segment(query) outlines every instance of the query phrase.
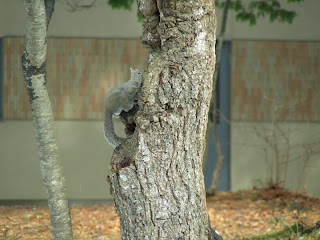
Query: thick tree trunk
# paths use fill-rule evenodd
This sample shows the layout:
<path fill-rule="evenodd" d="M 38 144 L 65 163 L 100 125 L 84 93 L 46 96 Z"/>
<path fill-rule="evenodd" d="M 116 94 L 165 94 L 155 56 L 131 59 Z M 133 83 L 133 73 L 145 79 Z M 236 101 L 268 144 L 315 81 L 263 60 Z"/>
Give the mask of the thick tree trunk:
<path fill-rule="evenodd" d="M 182 0 L 139 0 L 139 9 L 144 18 L 144 32 L 141 40 L 150 50 L 150 57 L 147 68 L 143 75 L 144 80 L 139 100 L 139 110 L 136 116 L 136 128 L 134 133 L 126 142 L 116 149 L 112 157 L 111 170 L 109 178 L 117 212 L 120 219 L 122 239 L 219 239 L 218 235 L 211 230 L 206 206 L 204 184 L 201 163 L 202 159 L 209 104 L 212 90 L 212 76 L 214 71 L 215 57 L 215 38 L 216 20 L 213 0 L 186 1 Z"/>
<path fill-rule="evenodd" d="M 52 228 L 53 239 L 59 239 L 68 240 L 73 239 L 72 233 L 71 220 L 68 205 L 65 180 L 63 176 L 62 167 L 58 152 L 58 147 L 55 135 L 54 123 L 52 110 L 46 87 L 46 32 L 47 24 L 50 19 L 46 20 L 46 14 L 44 0 L 25 0 L 26 17 L 27 21 L 26 26 L 26 48 L 22 58 L 23 71 L 28 93 L 30 105 L 34 121 L 43 181 L 45 185 L 50 213 Z M 51 11 L 47 11 L 51 16 L 53 9 L 54 0 L 46 0 L 46 6 L 52 7 Z"/>

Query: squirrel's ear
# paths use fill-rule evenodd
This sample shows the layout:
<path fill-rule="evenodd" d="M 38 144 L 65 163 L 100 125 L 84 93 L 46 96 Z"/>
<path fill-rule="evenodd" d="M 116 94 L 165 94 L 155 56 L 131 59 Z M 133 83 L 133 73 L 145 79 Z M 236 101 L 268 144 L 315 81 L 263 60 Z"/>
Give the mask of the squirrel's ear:
<path fill-rule="evenodd" d="M 132 77 L 134 71 L 130 66 L 130 73 Z"/>

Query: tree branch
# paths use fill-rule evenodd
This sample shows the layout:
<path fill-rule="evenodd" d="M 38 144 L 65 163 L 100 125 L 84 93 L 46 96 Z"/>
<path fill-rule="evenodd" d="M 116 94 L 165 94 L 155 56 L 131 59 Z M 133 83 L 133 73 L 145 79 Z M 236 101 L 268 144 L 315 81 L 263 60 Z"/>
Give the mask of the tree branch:
<path fill-rule="evenodd" d="M 53 11 L 54 13 L 54 8 L 55 0 L 45 0 L 45 4 L 46 20 L 46 28 L 48 31 L 48 28 L 51 18 Z"/>

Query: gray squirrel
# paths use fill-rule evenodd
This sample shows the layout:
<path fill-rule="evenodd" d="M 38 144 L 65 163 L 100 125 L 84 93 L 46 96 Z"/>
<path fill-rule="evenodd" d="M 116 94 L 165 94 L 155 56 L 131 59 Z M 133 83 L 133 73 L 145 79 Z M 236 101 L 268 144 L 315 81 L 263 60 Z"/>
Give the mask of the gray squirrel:
<path fill-rule="evenodd" d="M 130 68 L 131 74 L 130 80 L 128 82 L 120 84 L 114 87 L 106 94 L 104 102 L 104 133 L 105 137 L 109 144 L 113 146 L 113 147 L 117 147 L 125 141 L 125 138 L 122 138 L 116 135 L 113 122 L 112 120 L 112 116 L 119 116 L 123 110 L 127 112 L 133 108 L 136 104 L 136 96 L 141 87 L 142 81 L 142 76 L 141 71 Z"/>

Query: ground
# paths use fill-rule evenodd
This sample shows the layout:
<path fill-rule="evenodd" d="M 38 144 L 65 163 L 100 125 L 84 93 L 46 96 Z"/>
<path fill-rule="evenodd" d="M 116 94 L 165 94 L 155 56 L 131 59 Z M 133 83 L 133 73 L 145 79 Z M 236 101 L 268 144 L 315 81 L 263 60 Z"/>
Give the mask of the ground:
<path fill-rule="evenodd" d="M 320 219 L 320 199 L 310 197 L 300 194 L 292 194 L 287 192 L 280 188 L 270 188 L 257 191 L 246 191 L 234 193 L 220 193 L 207 199 L 208 209 L 211 220 L 212 227 L 219 232 L 224 239 L 252 239 L 252 236 L 262 235 L 278 231 L 294 224 L 304 224 L 310 227 L 315 225 Z M 52 239 L 50 229 L 49 213 L 47 207 L 23 206 L 0 206 L 0 239 Z M 74 239 L 120 239 L 119 232 L 119 220 L 112 204 L 100 204 L 86 207 L 78 206 L 71 207 L 71 211 L 74 235 Z M 292 233 L 290 238 L 253 238 L 256 239 L 320 239 L 320 235 L 304 238 L 299 237 L 298 234 Z"/>

